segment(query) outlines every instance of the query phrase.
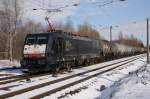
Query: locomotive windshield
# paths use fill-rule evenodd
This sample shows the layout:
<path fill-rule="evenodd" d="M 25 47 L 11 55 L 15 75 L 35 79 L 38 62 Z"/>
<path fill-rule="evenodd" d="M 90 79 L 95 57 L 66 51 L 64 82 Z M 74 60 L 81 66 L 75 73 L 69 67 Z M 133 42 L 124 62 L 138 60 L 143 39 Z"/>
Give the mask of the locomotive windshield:
<path fill-rule="evenodd" d="M 28 45 L 32 44 L 30 45 L 35 44 L 36 40 L 36 37 L 28 37 L 26 40 L 26 44 Z"/>
<path fill-rule="evenodd" d="M 28 36 L 26 40 L 26 45 L 40 44 L 47 44 L 48 40 L 47 36 Z"/>
<path fill-rule="evenodd" d="M 37 44 L 46 44 L 47 42 L 47 37 L 43 36 L 44 37 L 37 37 Z"/>
<path fill-rule="evenodd" d="M 42 34 L 28 34 L 26 38 L 25 45 L 24 44 L 24 49 L 23 53 L 26 55 L 31 55 L 34 54 L 32 55 L 39 54 L 43 54 L 44 55 L 46 51 L 46 49 L 48 42 L 48 35 Z"/>

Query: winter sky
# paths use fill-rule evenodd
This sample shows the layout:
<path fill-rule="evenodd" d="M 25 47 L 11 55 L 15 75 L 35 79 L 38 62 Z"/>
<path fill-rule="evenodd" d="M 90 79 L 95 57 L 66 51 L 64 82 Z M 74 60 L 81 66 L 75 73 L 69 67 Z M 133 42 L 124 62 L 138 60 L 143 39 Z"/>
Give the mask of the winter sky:
<path fill-rule="evenodd" d="M 61 12 L 53 13 L 49 14 L 50 18 L 53 23 L 58 22 L 66 22 L 67 18 L 70 18 L 73 22 L 75 27 L 76 27 L 80 24 L 87 22 L 91 24 L 94 28 L 98 29 L 103 37 L 109 40 L 109 26 L 113 25 L 113 29 L 112 31 L 113 35 L 113 39 L 117 39 L 118 37 L 118 33 L 122 31 L 124 35 L 130 35 L 132 34 L 140 39 L 145 43 L 146 41 L 146 18 L 150 16 L 150 0 L 127 0 L 123 1 L 115 0 L 26 0 L 25 5 L 25 10 L 26 14 L 25 16 L 26 20 L 34 20 L 38 22 L 45 23 L 44 18 L 47 15 L 45 11 L 41 10 L 32 11 L 34 10 L 31 10 L 35 8 L 38 9 L 42 8 L 49 9 L 53 9 L 69 5 L 69 7 L 61 9 L 63 11 Z M 99 6 L 109 2 L 111 1 L 116 1 L 113 3 L 109 4 L 105 6 L 99 7 Z M 80 5 L 77 6 L 71 6 L 76 3 Z"/>

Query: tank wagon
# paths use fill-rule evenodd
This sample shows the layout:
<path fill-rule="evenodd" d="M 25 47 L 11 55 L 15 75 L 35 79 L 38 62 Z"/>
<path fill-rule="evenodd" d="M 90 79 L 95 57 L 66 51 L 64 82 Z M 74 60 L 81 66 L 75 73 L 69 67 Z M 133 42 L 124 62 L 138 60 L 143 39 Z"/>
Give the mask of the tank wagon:
<path fill-rule="evenodd" d="M 140 47 L 130 46 L 128 45 L 115 42 L 111 42 L 110 44 L 110 42 L 106 40 L 102 40 L 102 54 L 101 52 L 102 55 L 100 56 L 104 56 L 101 58 L 105 59 L 103 58 L 107 59 L 112 58 L 110 59 L 124 57 L 126 56 L 129 56 L 137 54 L 144 53 L 145 52 L 145 48 L 144 47 Z"/>
<path fill-rule="evenodd" d="M 111 54 L 111 46 L 110 42 L 106 40 L 102 40 L 102 56 L 105 57 L 107 56 L 108 58 Z"/>
<path fill-rule="evenodd" d="M 49 33 L 31 34 L 27 34 L 26 38 L 25 39 L 23 51 L 23 57 L 21 62 L 21 66 L 28 69 L 28 72 L 35 72 L 33 73 L 48 71 L 52 70 L 57 71 L 59 71 L 60 68 L 65 68 L 70 69 L 72 65 L 73 66 L 81 65 L 86 64 L 91 64 L 97 62 L 99 59 L 101 54 L 100 54 L 102 50 L 98 40 L 88 39 L 90 38 L 84 37 L 79 37 L 81 36 L 67 34 L 61 31 L 56 31 Z"/>
<path fill-rule="evenodd" d="M 130 46 L 124 44 L 114 43 L 112 49 L 113 54 L 114 52 L 114 56 L 117 56 L 115 57 L 120 56 L 127 56 L 134 55 L 135 49 L 134 51 L 134 47 Z"/>

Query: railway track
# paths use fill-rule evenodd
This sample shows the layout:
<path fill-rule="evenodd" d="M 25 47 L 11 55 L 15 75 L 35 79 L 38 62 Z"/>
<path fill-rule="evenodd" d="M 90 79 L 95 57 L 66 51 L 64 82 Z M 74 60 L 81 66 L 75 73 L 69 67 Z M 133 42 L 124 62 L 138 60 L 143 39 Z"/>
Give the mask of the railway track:
<path fill-rule="evenodd" d="M 32 78 L 39 77 L 47 75 L 50 75 L 52 73 L 43 73 L 45 74 L 33 75 L 27 74 L 14 76 L 4 78 L 0 78 L 0 82 L 1 80 L 0 85 L 1 85 L 9 83 L 23 80 Z"/>
<path fill-rule="evenodd" d="M 6 84 L 9 83 L 23 80 L 28 79 L 29 79 L 37 77 L 40 77 L 52 74 L 50 73 L 42 73 L 44 74 L 34 75 L 25 74 L 21 75 L 13 76 L 8 77 L 0 78 L 0 85 Z M 108 65 L 113 65 L 117 63 L 119 63 L 117 62 L 115 63 L 110 64 Z M 121 62 L 128 60 L 127 58 L 126 60 L 120 61 Z M 75 66 L 75 68 L 76 68 L 76 67 Z"/>
<path fill-rule="evenodd" d="M 81 75 L 88 75 L 89 73 L 91 74 L 87 77 L 83 77 L 83 78 L 81 77 L 81 79 L 74 81 L 75 80 L 70 80 L 74 82 L 71 82 L 65 85 L 60 86 L 60 87 L 49 90 L 46 92 L 42 92 L 44 93 L 36 95 L 30 98 L 35 99 L 37 99 L 42 97 L 47 96 L 54 93 L 66 88 L 74 85 L 89 79 L 91 78 L 99 75 L 112 70 L 122 66 L 123 65 L 124 65 L 131 62 L 143 57 L 143 55 L 139 55 L 139 56 L 134 57 L 127 59 L 126 59 L 122 61 L 107 65 L 97 68 L 91 70 L 87 70 L 87 71 L 75 74 L 68 76 L 58 79 L 50 81 L 43 83 L 37 85 L 31 86 L 27 88 L 20 89 L 15 91 L 6 93 L 7 94 L 0 95 L 0 99 L 3 99 L 15 96 L 16 95 L 20 95 L 26 93 L 30 91 L 34 91 L 34 90 L 42 88 L 47 86 L 50 85 L 52 86 L 58 83 L 61 83 L 68 80 L 80 77 Z"/>

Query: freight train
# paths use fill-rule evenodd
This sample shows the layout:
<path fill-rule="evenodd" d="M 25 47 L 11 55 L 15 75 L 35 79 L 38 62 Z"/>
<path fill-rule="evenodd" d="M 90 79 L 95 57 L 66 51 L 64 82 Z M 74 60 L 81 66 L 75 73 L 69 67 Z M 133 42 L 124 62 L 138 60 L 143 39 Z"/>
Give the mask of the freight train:
<path fill-rule="evenodd" d="M 71 68 L 72 66 L 87 65 L 96 63 L 100 61 L 100 60 L 109 56 L 110 57 L 128 55 L 132 55 L 136 52 L 140 53 L 143 52 L 143 48 L 137 48 L 125 45 L 114 43 L 113 44 L 105 41 L 95 40 L 97 39 L 91 39 L 86 37 L 82 37 L 78 35 L 75 35 L 70 33 L 66 33 L 62 31 L 53 31 L 53 32 L 33 34 L 28 34 L 25 39 L 23 50 L 23 57 L 21 63 L 22 67 L 27 69 L 27 72 L 34 73 L 49 71 L 53 71 L 57 72 L 62 68 L 72 69 Z"/>

